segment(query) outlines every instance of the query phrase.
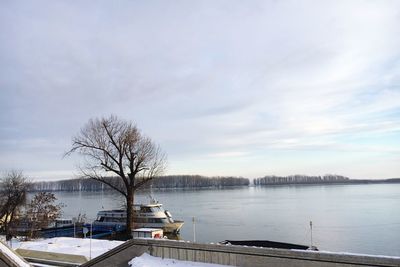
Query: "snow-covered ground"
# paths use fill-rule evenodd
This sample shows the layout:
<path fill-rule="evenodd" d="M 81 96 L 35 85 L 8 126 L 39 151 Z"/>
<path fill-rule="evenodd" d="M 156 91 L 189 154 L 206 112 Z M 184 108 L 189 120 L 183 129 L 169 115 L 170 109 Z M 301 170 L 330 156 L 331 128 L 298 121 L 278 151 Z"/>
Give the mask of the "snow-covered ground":
<path fill-rule="evenodd" d="M 128 263 L 132 267 L 187 267 L 226 267 L 227 265 L 212 264 L 206 263 L 196 262 L 186 261 L 182 261 L 173 259 L 169 259 L 165 258 L 163 259 L 158 257 L 154 257 L 146 253 L 145 252 L 142 256 L 134 258 Z"/>
<path fill-rule="evenodd" d="M 30 241 L 25 241 L 13 244 L 13 250 L 18 248 L 34 250 L 52 252 L 70 254 L 79 255 L 83 255 L 89 259 L 94 258 L 125 242 L 122 241 L 114 241 L 94 239 L 85 238 L 87 239 L 64 237 L 59 237 L 55 238 Z"/>
<path fill-rule="evenodd" d="M 23 238 L 15 238 L 15 237 L 8 241 L 6 239 L 5 235 L 0 235 L 0 241 L 1 241 L 5 244 L 12 248 L 18 247 L 21 239 Z"/>

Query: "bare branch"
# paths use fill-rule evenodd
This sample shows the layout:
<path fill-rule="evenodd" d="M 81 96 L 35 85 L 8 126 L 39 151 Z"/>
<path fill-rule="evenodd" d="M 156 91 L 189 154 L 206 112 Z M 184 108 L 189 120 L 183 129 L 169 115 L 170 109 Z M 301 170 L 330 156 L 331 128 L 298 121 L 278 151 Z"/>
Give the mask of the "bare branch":
<path fill-rule="evenodd" d="M 122 189 L 117 186 L 113 184 L 110 181 L 106 180 L 110 177 L 105 177 L 100 175 L 96 172 L 95 168 L 91 168 L 90 171 L 82 169 L 80 169 L 81 174 L 82 172 L 81 178 L 91 179 L 96 180 L 100 182 L 105 184 L 118 192 L 126 197 L 127 194 Z"/>

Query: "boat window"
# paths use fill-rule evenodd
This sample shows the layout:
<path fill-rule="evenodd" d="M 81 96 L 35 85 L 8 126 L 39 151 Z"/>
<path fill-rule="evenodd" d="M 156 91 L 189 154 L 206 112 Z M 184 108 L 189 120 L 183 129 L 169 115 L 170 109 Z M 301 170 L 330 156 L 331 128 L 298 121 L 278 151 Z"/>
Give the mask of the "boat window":
<path fill-rule="evenodd" d="M 150 223 L 162 223 L 162 220 L 159 218 L 149 218 L 148 221 Z"/>
<path fill-rule="evenodd" d="M 146 223 L 147 221 L 147 219 L 145 218 L 136 218 L 136 221 L 134 222 L 141 223 Z"/>
<path fill-rule="evenodd" d="M 152 212 L 151 208 L 147 207 L 142 207 L 141 211 L 145 213 L 151 213 Z"/>

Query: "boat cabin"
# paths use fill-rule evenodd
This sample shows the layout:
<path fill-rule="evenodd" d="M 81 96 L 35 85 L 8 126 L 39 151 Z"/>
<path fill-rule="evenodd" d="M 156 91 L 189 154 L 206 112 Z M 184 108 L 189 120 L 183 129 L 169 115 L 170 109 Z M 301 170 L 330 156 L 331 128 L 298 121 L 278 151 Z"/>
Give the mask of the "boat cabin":
<path fill-rule="evenodd" d="M 162 229 L 148 228 L 139 228 L 132 231 L 133 233 L 133 238 L 163 238 L 163 231 Z"/>

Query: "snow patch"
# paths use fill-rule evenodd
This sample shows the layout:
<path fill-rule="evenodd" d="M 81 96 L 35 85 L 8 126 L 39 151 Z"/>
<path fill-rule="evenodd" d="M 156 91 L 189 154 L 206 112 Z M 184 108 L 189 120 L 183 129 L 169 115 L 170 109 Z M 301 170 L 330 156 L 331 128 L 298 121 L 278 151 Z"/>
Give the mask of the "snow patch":
<path fill-rule="evenodd" d="M 139 257 L 136 257 L 132 259 L 128 264 L 132 267 L 172 267 L 170 266 L 177 267 L 225 267 L 228 265 L 223 265 L 206 263 L 198 262 L 184 261 L 172 259 L 168 259 L 164 258 L 164 259 L 158 257 L 154 257 L 146 253 L 145 253 Z"/>
<path fill-rule="evenodd" d="M 48 239 L 20 242 L 17 247 L 14 247 L 14 249 L 19 248 L 23 249 L 43 251 L 48 252 L 63 253 L 67 254 L 80 255 L 84 256 L 88 258 L 94 258 L 124 243 L 123 241 L 114 241 L 94 239 L 68 238 L 70 237 L 58 237 Z"/>

